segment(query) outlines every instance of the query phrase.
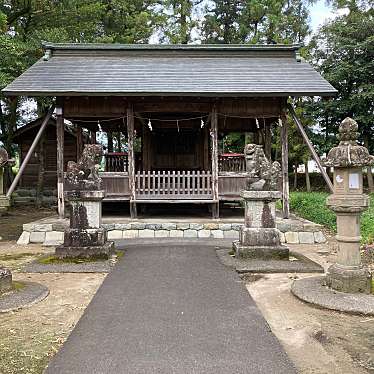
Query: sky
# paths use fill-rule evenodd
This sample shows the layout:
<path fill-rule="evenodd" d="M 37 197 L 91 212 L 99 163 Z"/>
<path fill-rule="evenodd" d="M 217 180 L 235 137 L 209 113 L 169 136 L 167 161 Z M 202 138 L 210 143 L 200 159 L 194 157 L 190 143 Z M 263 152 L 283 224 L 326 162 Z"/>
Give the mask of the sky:
<path fill-rule="evenodd" d="M 325 0 L 318 0 L 315 4 L 310 7 L 310 12 L 311 26 L 314 34 L 318 28 L 324 24 L 328 19 L 333 19 L 338 16 L 347 13 L 347 9 L 333 10 L 331 7 L 326 5 Z"/>

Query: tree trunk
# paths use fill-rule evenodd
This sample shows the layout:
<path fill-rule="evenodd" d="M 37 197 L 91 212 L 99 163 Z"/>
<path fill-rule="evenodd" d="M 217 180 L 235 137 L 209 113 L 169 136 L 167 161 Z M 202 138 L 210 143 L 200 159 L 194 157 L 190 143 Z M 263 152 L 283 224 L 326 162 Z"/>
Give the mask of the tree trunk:
<path fill-rule="evenodd" d="M 40 138 L 38 153 L 38 175 L 37 184 L 36 199 L 36 203 L 38 207 L 41 207 L 42 205 L 43 189 L 44 191 L 43 185 L 44 187 L 45 162 L 44 147 L 45 139 L 45 135 L 43 135 L 41 139 Z"/>
<path fill-rule="evenodd" d="M 310 181 L 310 177 L 308 167 L 308 162 L 306 162 L 304 163 L 305 169 L 305 174 L 306 188 L 307 192 L 310 192 L 311 190 Z"/>

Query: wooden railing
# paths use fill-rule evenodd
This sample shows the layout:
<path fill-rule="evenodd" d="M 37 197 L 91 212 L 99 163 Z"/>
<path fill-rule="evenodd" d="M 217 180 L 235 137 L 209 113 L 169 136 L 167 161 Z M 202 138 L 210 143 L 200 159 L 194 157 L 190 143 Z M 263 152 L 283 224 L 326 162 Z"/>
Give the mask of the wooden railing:
<path fill-rule="evenodd" d="M 184 199 L 188 200 L 193 199 L 208 199 L 212 198 L 212 176 L 210 171 L 147 171 L 143 172 L 137 172 L 135 176 L 136 199 L 169 199 L 171 200 Z"/>
<path fill-rule="evenodd" d="M 223 155 L 219 155 L 218 161 L 219 167 L 219 172 L 245 172 L 246 169 L 245 160 L 244 154 L 221 154 Z"/>
<path fill-rule="evenodd" d="M 128 157 L 127 153 L 119 152 L 115 152 L 117 153 L 109 153 L 105 154 L 105 171 L 108 172 L 128 172 Z"/>

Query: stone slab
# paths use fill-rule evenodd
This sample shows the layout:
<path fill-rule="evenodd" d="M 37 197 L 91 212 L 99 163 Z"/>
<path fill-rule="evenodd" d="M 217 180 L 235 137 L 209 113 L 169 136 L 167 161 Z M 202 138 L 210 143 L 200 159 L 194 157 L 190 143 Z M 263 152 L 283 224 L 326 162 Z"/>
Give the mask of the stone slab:
<path fill-rule="evenodd" d="M 316 231 L 318 232 L 314 232 L 314 239 L 315 243 L 325 243 L 326 241 L 326 239 L 322 231 Z"/>
<path fill-rule="evenodd" d="M 184 230 L 184 233 L 183 234 L 185 238 L 197 238 L 198 236 L 198 232 L 197 230 L 189 229 L 188 230 Z"/>
<path fill-rule="evenodd" d="M 123 233 L 123 237 L 124 239 L 133 238 L 137 238 L 139 235 L 139 230 L 124 230 Z"/>
<path fill-rule="evenodd" d="M 184 232 L 183 230 L 179 230 L 173 229 L 174 230 L 170 230 L 170 238 L 182 238 L 183 236 L 183 232 Z"/>
<path fill-rule="evenodd" d="M 146 229 L 142 229 L 144 230 L 139 229 L 139 235 L 138 233 L 139 238 L 151 238 L 155 236 L 155 232 L 154 230 Z"/>
<path fill-rule="evenodd" d="M 170 232 L 167 230 L 159 230 L 155 231 L 155 237 L 159 238 L 161 237 L 163 238 L 168 237 L 170 236 Z"/>
<path fill-rule="evenodd" d="M 314 244 L 314 233 L 312 232 L 299 232 L 298 235 L 299 239 L 299 243 L 302 244 Z"/>
<path fill-rule="evenodd" d="M 230 249 L 218 249 L 216 252 L 219 259 L 225 265 L 234 268 L 239 273 L 323 273 L 324 271 L 323 267 L 302 255 L 294 252 L 290 252 L 290 256 L 295 258 L 295 261 L 285 260 L 270 260 L 248 259 L 236 258 L 230 255 Z"/>
<path fill-rule="evenodd" d="M 203 230 L 199 230 L 198 233 L 198 237 L 201 238 L 210 238 L 211 235 L 211 231 L 209 230 L 201 229 Z"/>
<path fill-rule="evenodd" d="M 63 243 L 64 239 L 64 234 L 63 232 L 55 231 L 49 231 L 51 232 L 46 232 L 45 239 L 43 245 L 48 246 L 53 246 L 60 245 Z"/>
<path fill-rule="evenodd" d="M 123 238 L 123 231 L 121 230 L 112 230 L 107 232 L 107 236 L 108 240 L 112 240 L 121 239 Z"/>
<path fill-rule="evenodd" d="M 28 307 L 36 303 L 41 301 L 47 297 L 49 293 L 49 291 L 47 287 L 38 283 L 32 282 L 18 282 L 23 284 L 25 286 L 23 288 L 4 294 L 0 296 L 0 313 L 4 313 L 13 311 Z"/>
<path fill-rule="evenodd" d="M 216 230 L 211 230 L 211 234 L 214 239 L 222 239 L 224 238 L 224 234 L 222 230 L 218 229 Z"/>
<path fill-rule="evenodd" d="M 326 277 L 310 277 L 308 278 L 301 279 L 294 281 L 291 287 L 291 291 L 295 296 L 301 300 L 316 306 L 332 310 L 354 314 L 370 315 L 374 315 L 374 295 L 360 294 L 353 294 L 338 292 L 325 286 Z"/>
<path fill-rule="evenodd" d="M 26 231 L 23 231 L 18 240 L 17 239 L 17 244 L 20 245 L 28 245 L 30 242 L 30 232 Z"/>
<path fill-rule="evenodd" d="M 285 232 L 285 242 L 291 244 L 299 244 L 299 233 L 297 232 Z"/>
<path fill-rule="evenodd" d="M 46 233 L 44 232 L 32 231 L 30 234 L 30 243 L 44 243 L 45 239 L 45 237 Z"/>

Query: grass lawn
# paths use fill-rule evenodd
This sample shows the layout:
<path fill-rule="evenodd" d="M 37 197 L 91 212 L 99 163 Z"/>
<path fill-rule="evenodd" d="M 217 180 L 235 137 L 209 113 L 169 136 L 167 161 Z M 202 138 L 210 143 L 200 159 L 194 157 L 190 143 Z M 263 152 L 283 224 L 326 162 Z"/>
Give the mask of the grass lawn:
<path fill-rule="evenodd" d="M 321 224 L 330 229 L 336 232 L 336 216 L 326 205 L 326 197 L 330 194 L 322 192 L 291 192 L 290 197 L 290 207 L 293 212 L 302 217 L 316 223 Z M 370 194 L 370 204 L 369 209 L 362 214 L 361 219 L 361 226 L 362 244 L 369 244 L 374 243 L 374 194 Z"/>

